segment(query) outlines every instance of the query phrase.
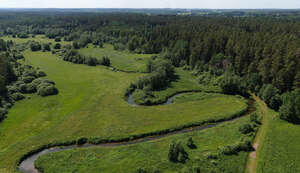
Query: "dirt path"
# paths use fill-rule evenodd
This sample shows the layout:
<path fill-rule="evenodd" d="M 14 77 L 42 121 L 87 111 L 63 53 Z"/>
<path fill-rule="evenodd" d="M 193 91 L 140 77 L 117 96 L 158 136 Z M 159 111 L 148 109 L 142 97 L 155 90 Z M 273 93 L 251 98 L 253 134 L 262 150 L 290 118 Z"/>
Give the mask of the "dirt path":
<path fill-rule="evenodd" d="M 259 110 L 262 116 L 262 124 L 255 138 L 253 145 L 253 148 L 256 150 L 249 154 L 247 163 L 245 173 L 256 173 L 256 171 L 258 163 L 259 152 L 266 134 L 266 129 L 267 131 L 269 121 L 268 120 L 266 116 L 267 116 L 268 107 L 267 106 L 263 101 L 256 96 L 253 95 L 254 98 L 257 104 L 258 104 Z"/>

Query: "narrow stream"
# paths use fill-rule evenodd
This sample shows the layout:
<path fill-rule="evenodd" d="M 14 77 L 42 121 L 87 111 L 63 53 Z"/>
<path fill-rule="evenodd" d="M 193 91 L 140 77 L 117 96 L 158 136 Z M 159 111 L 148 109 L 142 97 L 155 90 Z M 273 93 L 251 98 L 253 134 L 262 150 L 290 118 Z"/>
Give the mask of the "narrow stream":
<path fill-rule="evenodd" d="M 150 135 L 143 137 L 138 138 L 134 140 L 119 142 L 112 142 L 100 144 L 90 144 L 78 145 L 74 145 L 59 147 L 54 147 L 47 149 L 45 149 L 28 157 L 20 163 L 18 170 L 24 173 L 41 173 L 35 168 L 34 163 L 39 157 L 46 154 L 51 153 L 77 148 L 85 148 L 106 147 L 114 147 L 119 146 L 130 145 L 144 142 L 156 140 L 162 138 L 176 134 L 186 133 L 194 131 L 199 131 L 217 126 L 226 122 L 228 122 L 233 121 L 249 114 L 255 111 L 254 101 L 253 100 L 249 100 L 249 104 L 248 109 L 244 114 L 238 117 L 228 120 L 224 120 L 213 124 L 201 125 L 196 125 L 192 127 L 189 127 L 173 131 L 174 132 L 168 132 L 164 134 L 150 136 Z M 171 97 L 164 103 L 161 105 L 167 105 L 172 103 L 175 98 L 181 95 L 183 95 L 183 93 L 179 94 L 177 94 Z M 129 95 L 128 99 L 128 103 L 131 105 L 136 105 L 132 97 L 132 95 Z"/>

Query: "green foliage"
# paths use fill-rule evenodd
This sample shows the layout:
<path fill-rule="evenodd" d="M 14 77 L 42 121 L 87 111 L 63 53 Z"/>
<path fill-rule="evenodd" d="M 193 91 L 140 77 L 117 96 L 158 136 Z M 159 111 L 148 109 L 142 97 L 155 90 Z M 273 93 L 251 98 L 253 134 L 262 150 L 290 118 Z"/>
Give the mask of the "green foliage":
<path fill-rule="evenodd" d="M 76 144 L 78 145 L 82 145 L 86 143 L 87 143 L 88 139 L 86 138 L 80 138 L 78 139 Z"/>
<path fill-rule="evenodd" d="M 150 74 L 139 79 L 136 85 L 138 89 L 158 90 L 159 90 L 166 87 L 173 79 L 174 81 L 174 68 L 171 63 L 170 61 L 163 59 L 158 58 L 154 60 L 149 60 L 148 64 L 147 65 L 147 69 Z"/>
<path fill-rule="evenodd" d="M 54 49 L 61 49 L 61 44 L 60 43 L 56 43 L 54 46 Z"/>
<path fill-rule="evenodd" d="M 43 82 L 37 86 L 37 94 L 44 97 L 45 96 L 55 95 L 58 94 L 58 90 L 53 84 L 45 82 Z"/>
<path fill-rule="evenodd" d="M 188 155 L 183 146 L 181 143 L 181 142 L 176 143 L 174 140 L 170 145 L 168 156 L 169 160 L 172 162 L 177 162 L 186 163 L 184 162 L 188 159 Z"/>
<path fill-rule="evenodd" d="M 80 54 L 79 53 L 79 52 L 73 49 L 70 49 L 65 52 L 63 56 L 63 60 L 71 62 L 77 64 L 85 64 L 89 66 L 95 66 L 99 64 L 100 62 L 96 58 L 89 56 L 84 56 Z M 105 58 L 104 63 L 108 64 L 109 63 L 109 59 L 107 58 Z M 103 62 L 102 60 L 101 63 Z"/>
<path fill-rule="evenodd" d="M 38 71 L 37 74 L 38 77 L 45 77 L 46 75 L 46 73 L 42 71 Z"/>
<path fill-rule="evenodd" d="M 189 137 L 186 145 L 191 149 L 193 149 L 197 148 L 197 147 L 194 142 L 191 136 L 190 139 Z"/>
<path fill-rule="evenodd" d="M 243 96 L 247 96 L 248 95 L 247 90 L 245 86 L 245 84 L 243 80 L 238 76 L 232 73 L 226 73 L 220 83 L 220 86 L 224 94 L 229 94 L 233 95 L 238 94 Z"/>
<path fill-rule="evenodd" d="M 34 41 L 30 43 L 30 47 L 31 51 L 40 51 L 42 48 L 41 44 L 37 42 Z"/>
<path fill-rule="evenodd" d="M 111 63 L 109 58 L 107 56 L 103 56 L 99 63 L 100 64 L 106 66 L 108 66 L 109 67 Z"/>
<path fill-rule="evenodd" d="M 250 117 L 250 121 L 254 123 L 261 124 L 260 120 L 257 113 L 255 112 L 251 114 Z"/>
<path fill-rule="evenodd" d="M 20 33 L 19 32 L 17 36 L 20 38 L 25 39 L 23 38 L 28 38 L 29 36 L 27 33 L 23 32 Z"/>
<path fill-rule="evenodd" d="M 278 110 L 282 103 L 281 101 L 281 97 L 279 95 L 279 90 L 272 85 L 270 84 L 266 84 L 268 85 L 263 85 L 259 92 L 259 96 L 264 100 L 269 107 L 275 110 Z"/>
<path fill-rule="evenodd" d="M 247 134 L 254 131 L 253 130 L 253 129 L 251 125 L 247 123 L 248 124 L 243 124 L 239 127 L 239 131 L 243 134 Z"/>
<path fill-rule="evenodd" d="M 44 45 L 43 43 L 43 51 L 51 51 L 51 48 L 49 43 L 45 43 Z"/>
<path fill-rule="evenodd" d="M 2 39 L 0 39 L 0 53 L 2 51 L 6 51 L 7 50 L 7 46 L 6 42 Z"/>
<path fill-rule="evenodd" d="M 11 93 L 10 97 L 12 100 L 17 101 L 24 99 L 26 97 L 24 95 L 18 92 L 16 92 L 12 94 Z"/>
<path fill-rule="evenodd" d="M 247 151 L 252 151 L 253 149 L 251 143 L 252 145 L 252 139 L 250 138 L 241 138 L 239 142 L 220 148 L 220 153 L 226 155 L 235 155 L 242 151 L 244 151 L 249 152 Z"/>
<path fill-rule="evenodd" d="M 282 105 L 280 108 L 279 113 L 280 118 L 293 123 L 299 123 L 300 121 L 300 92 L 299 90 L 295 90 L 295 91 L 285 93 L 284 95 L 283 93 L 282 100 L 283 104 Z"/>
<path fill-rule="evenodd" d="M 55 42 L 61 42 L 61 37 L 56 37 L 55 40 Z"/>

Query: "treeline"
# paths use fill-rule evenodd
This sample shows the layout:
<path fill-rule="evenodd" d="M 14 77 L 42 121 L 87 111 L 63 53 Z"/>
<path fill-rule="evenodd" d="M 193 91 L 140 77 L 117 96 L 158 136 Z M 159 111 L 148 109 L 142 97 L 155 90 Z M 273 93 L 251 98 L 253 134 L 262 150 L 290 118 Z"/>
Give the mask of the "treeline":
<path fill-rule="evenodd" d="M 106 56 L 104 56 L 100 59 L 98 59 L 94 57 L 89 56 L 85 56 L 81 54 L 77 51 L 74 49 L 70 49 L 72 48 L 64 50 L 62 57 L 64 61 L 68 61 L 77 64 L 85 64 L 89 66 L 103 65 L 104 66 L 110 66 L 111 63 L 109 58 Z"/>
<path fill-rule="evenodd" d="M 128 50 L 140 53 L 163 53 L 166 58 L 171 60 L 174 66 L 179 66 L 188 65 L 193 68 L 201 70 L 202 67 L 210 62 L 212 58 L 221 53 L 228 58 L 224 59 L 218 59 L 219 63 L 231 64 L 236 74 L 242 76 L 252 73 L 258 73 L 263 83 L 267 84 L 271 84 L 282 92 L 288 91 L 300 86 L 299 58 L 300 60 L 299 37 L 300 22 L 299 18 L 251 17 L 236 18 L 228 17 L 172 16 L 150 16 L 139 14 L 91 14 L 87 13 L 83 14 L 79 13 L 71 16 L 70 14 L 55 14 L 49 15 L 36 13 L 38 14 L 20 14 L 11 19 L 2 18 L 1 31 L 4 35 L 13 35 L 21 31 L 27 34 L 44 34 L 50 38 L 62 38 L 69 41 L 74 41 L 74 47 L 77 48 L 83 47 L 90 43 L 101 46 L 104 42 L 110 42 L 117 48 L 125 46 Z"/>

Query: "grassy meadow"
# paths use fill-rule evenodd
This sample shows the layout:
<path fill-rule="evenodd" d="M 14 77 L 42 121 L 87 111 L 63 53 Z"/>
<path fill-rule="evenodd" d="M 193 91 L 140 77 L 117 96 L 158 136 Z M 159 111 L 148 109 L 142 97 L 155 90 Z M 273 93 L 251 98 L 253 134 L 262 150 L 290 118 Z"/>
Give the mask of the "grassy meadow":
<path fill-rule="evenodd" d="M 300 172 L 300 156 L 299 158 L 300 152 L 300 133 L 299 135 L 300 130 L 300 126 L 293 124 L 287 122 L 279 119 L 278 113 L 266 107 L 265 110 L 265 117 L 268 122 L 268 126 L 265 130 L 265 137 L 263 143 L 260 148 L 258 160 L 257 173 L 269 173 L 273 172 L 280 173 L 291 173 Z"/>
<path fill-rule="evenodd" d="M 237 142 L 242 135 L 238 130 L 239 125 L 245 123 L 249 122 L 249 116 L 236 120 L 238 121 L 229 122 L 213 128 L 200 131 L 190 132 L 186 134 L 179 134 L 160 139 L 153 141 L 126 146 L 112 147 L 99 147 L 84 149 L 74 149 L 61 152 L 48 154 L 40 157 L 34 164 L 45 173 L 68 172 L 87 172 L 92 173 L 103 172 L 107 173 L 132 172 L 137 172 L 138 168 L 152 172 L 157 171 L 167 173 L 180 172 L 184 172 L 196 167 L 200 167 L 201 172 L 222 172 L 227 173 L 232 172 L 239 173 L 243 173 L 245 164 L 247 160 L 247 152 L 240 152 L 239 154 L 229 156 L 221 155 L 216 159 L 207 159 L 207 155 L 210 153 L 216 153 L 219 147 L 222 147 Z M 169 146 L 172 141 L 181 141 L 189 155 L 189 159 L 184 163 L 173 163 L 168 160 L 168 156 Z M 189 149 L 186 145 L 187 141 L 191 136 L 197 147 L 196 149 Z"/>
<path fill-rule="evenodd" d="M 210 120 L 216 120 L 230 117 L 246 109 L 247 105 L 246 100 L 233 96 L 214 97 L 162 106 L 145 107 L 141 106 L 132 107 L 123 98 L 126 89 L 132 81 L 136 81 L 141 74 L 133 73 L 114 72 L 102 66 L 93 67 L 66 62 L 51 53 L 25 51 L 23 55 L 27 58 L 25 62 L 46 72 L 47 78 L 55 81 L 56 86 L 59 90 L 59 95 L 42 98 L 36 95 L 27 95 L 26 99 L 16 103 L 9 113 L 7 118 L 0 125 L 0 172 L 16 172 L 19 159 L 25 154 L 46 144 L 58 142 L 65 142 L 84 137 L 100 137 L 104 139 L 115 139 L 124 138 L 133 135 L 154 132 L 177 127 L 192 123 Z M 177 86 L 176 81 L 172 88 L 172 92 L 180 91 L 184 83 L 179 81 Z M 145 147 L 153 144 L 142 144 Z M 152 151 L 159 151 L 159 148 Z M 196 88 L 197 83 L 193 83 Z"/>
<path fill-rule="evenodd" d="M 92 44 L 89 44 L 88 47 L 80 49 L 79 52 L 84 55 L 88 56 L 92 56 L 100 59 L 104 56 L 108 56 L 110 58 L 111 62 L 111 66 L 121 70 L 135 72 L 135 71 L 140 72 L 145 72 L 146 70 L 146 62 L 155 54 L 139 54 L 131 53 L 127 51 L 120 51 L 114 50 L 112 45 L 108 44 L 104 44 L 104 48 L 98 48 L 100 47 L 95 48 Z"/>

